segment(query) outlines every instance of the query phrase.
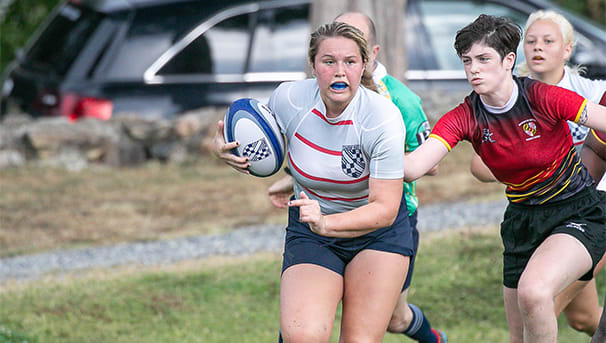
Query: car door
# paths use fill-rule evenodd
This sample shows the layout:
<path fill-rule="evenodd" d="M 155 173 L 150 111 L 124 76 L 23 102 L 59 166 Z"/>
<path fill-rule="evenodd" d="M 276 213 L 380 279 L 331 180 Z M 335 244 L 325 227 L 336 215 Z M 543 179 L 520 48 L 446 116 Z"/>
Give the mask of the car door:
<path fill-rule="evenodd" d="M 308 22 L 309 8 L 307 1 L 289 1 L 253 3 L 232 7 L 218 13 L 201 23 L 175 44 L 145 72 L 145 83 L 179 87 L 179 99 L 188 109 L 210 105 L 225 105 L 238 98 L 251 97 L 266 101 L 273 90 L 281 81 L 304 79 L 309 26 Z"/>
<path fill-rule="evenodd" d="M 420 26 L 415 34 L 420 35 L 424 38 L 421 43 L 417 37 L 417 43 L 425 45 L 421 48 L 408 45 L 408 50 L 415 49 L 426 49 L 431 52 L 425 55 L 424 65 L 419 68 L 410 68 L 406 75 L 411 87 L 417 89 L 436 89 L 445 90 L 470 89 L 466 82 L 463 68 L 453 46 L 457 30 L 472 22 L 481 14 L 487 14 L 499 16 L 506 16 L 523 28 L 529 15 L 535 11 L 541 9 L 534 1 L 516 1 L 494 0 L 479 1 L 473 0 L 409 0 L 412 4 L 413 11 L 419 18 Z M 588 67 L 588 76 L 597 77 L 606 76 L 606 40 L 600 28 L 587 23 L 580 23 L 578 17 L 562 9 L 556 8 L 559 12 L 563 13 L 571 22 L 575 28 L 577 43 L 575 50 L 571 58 L 571 63 L 584 65 Z M 522 42 L 517 49 L 517 64 L 524 60 L 523 47 Z M 552 5 L 546 2 L 542 2 L 543 6 Z M 412 39 L 409 31 L 408 39 Z"/>
<path fill-rule="evenodd" d="M 454 41 L 457 31 L 473 21 L 481 14 L 488 14 L 508 17 L 523 27 L 529 12 L 533 11 L 531 7 L 520 2 L 497 1 L 449 0 L 424 0 L 422 1 L 414 1 L 413 10 L 419 18 L 420 23 L 416 34 L 423 36 L 423 41 L 417 43 L 423 45 L 423 49 L 430 51 L 425 58 L 425 65 L 418 69 L 410 68 L 407 73 L 407 78 L 412 87 L 416 89 L 438 89 L 446 91 L 462 91 L 471 90 L 467 83 L 462 64 L 454 48 Z M 521 47 L 518 48 L 518 56 L 523 52 Z M 415 49 L 409 45 L 408 49 Z M 409 31 L 409 40 L 412 32 Z"/>

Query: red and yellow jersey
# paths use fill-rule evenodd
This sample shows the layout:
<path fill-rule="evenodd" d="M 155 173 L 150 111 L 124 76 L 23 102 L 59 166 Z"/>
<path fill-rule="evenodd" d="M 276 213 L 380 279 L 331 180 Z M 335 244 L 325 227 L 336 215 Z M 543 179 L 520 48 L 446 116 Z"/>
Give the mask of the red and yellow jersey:
<path fill-rule="evenodd" d="M 606 145 L 606 133 L 602 132 L 603 131 L 598 131 L 591 129 L 590 131 L 592 135 L 596 138 L 597 141 L 603 145 Z M 601 105 L 606 106 L 606 92 L 605 92 L 602 97 L 599 103 Z"/>
<path fill-rule="evenodd" d="M 585 107 L 587 100 L 573 92 L 556 86 L 551 86 L 532 79 L 514 77 L 517 87 L 518 95 L 514 105 L 505 113 L 490 113 L 484 106 L 477 93 L 473 92 L 460 105 L 444 115 L 435 126 L 431 135 L 444 143 L 449 150 L 462 140 L 470 141 L 476 151 L 497 179 L 507 186 L 506 194 L 510 201 L 531 204 L 538 204 L 567 198 L 593 182 L 582 164 L 572 142 L 567 120 L 577 122 Z"/>

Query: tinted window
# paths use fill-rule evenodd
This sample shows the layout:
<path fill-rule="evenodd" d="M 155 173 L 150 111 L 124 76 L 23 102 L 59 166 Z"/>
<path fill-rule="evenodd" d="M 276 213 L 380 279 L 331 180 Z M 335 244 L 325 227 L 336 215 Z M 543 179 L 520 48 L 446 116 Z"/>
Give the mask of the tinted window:
<path fill-rule="evenodd" d="M 130 27 L 117 51 L 112 58 L 113 63 L 108 73 L 108 78 L 114 79 L 129 78 L 141 78 L 145 70 L 179 39 L 180 39 L 204 18 L 203 2 L 195 2 L 193 3 L 177 3 L 173 5 L 147 8 L 138 11 Z"/>
<path fill-rule="evenodd" d="M 526 21 L 527 15 L 514 9 L 497 4 L 474 1 L 439 1 L 422 1 L 421 4 L 423 23 L 430 36 L 430 46 L 435 54 L 439 69 L 448 70 L 462 70 L 462 65 L 458 57 L 454 48 L 454 40 L 457 31 L 473 21 L 482 13 L 508 17 L 518 24 L 523 27 Z M 523 50 L 520 43 L 517 56 L 523 56 Z"/>
<path fill-rule="evenodd" d="M 244 72 L 249 43 L 250 19 L 250 14 L 243 14 L 223 21 L 208 30 L 180 52 L 165 65 L 159 72 L 159 74 L 180 74 L 203 73 L 228 74 L 240 74 Z"/>
<path fill-rule="evenodd" d="M 258 12 L 258 23 L 254 34 L 249 72 L 269 72 L 276 71 L 299 72 L 305 70 L 308 43 L 310 31 L 308 20 L 309 13 L 307 5 L 286 8 L 265 10 Z"/>
<path fill-rule="evenodd" d="M 42 33 L 28 52 L 25 62 L 30 67 L 44 71 L 52 71 L 59 75 L 64 75 L 79 53 L 83 48 L 103 17 L 102 15 L 87 9 L 66 4 L 59 9 L 58 13 Z"/>

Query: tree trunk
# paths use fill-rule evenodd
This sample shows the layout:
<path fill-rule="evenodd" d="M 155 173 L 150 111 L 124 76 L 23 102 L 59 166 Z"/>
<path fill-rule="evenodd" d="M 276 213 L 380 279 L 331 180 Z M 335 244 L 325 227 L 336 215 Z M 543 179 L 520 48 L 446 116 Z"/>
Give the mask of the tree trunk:
<path fill-rule="evenodd" d="M 376 26 L 377 36 L 377 42 L 381 47 L 379 55 L 377 59 L 384 64 L 391 75 L 402 81 L 405 81 L 405 73 L 407 66 L 405 46 L 405 32 L 404 19 L 406 4 L 406 0 L 332 0 L 328 1 L 324 0 L 313 0 L 312 3 L 310 23 L 312 31 L 322 24 L 333 21 L 335 17 L 344 12 L 351 11 L 356 11 L 364 13 L 370 16 L 373 20 Z"/>
<path fill-rule="evenodd" d="M 587 0 L 586 5 L 586 11 L 591 18 L 598 22 L 602 23 L 606 23 L 606 0 Z"/>

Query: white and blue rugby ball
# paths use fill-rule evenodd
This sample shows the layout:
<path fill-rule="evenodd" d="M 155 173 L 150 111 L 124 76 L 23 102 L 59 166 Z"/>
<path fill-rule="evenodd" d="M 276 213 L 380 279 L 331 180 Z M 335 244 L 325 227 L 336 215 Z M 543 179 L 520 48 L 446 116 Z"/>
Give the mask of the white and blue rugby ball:
<path fill-rule="evenodd" d="M 275 174 L 280 168 L 284 160 L 285 154 L 285 143 L 276 121 L 275 116 L 267 106 L 254 99 L 248 98 L 243 98 L 235 101 L 230 105 L 226 112 L 224 119 L 224 137 L 226 142 L 240 141 L 240 146 L 231 151 L 238 156 L 248 156 L 250 163 L 248 169 L 253 176 L 266 177 Z"/>

